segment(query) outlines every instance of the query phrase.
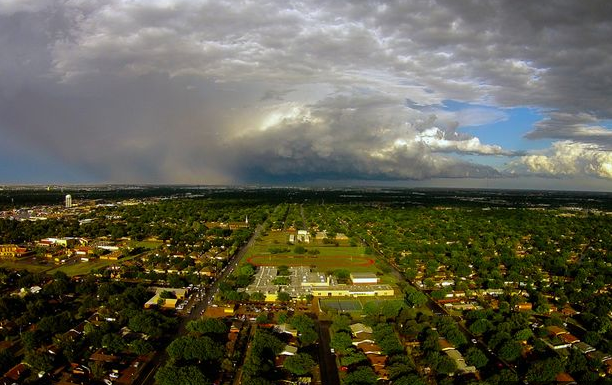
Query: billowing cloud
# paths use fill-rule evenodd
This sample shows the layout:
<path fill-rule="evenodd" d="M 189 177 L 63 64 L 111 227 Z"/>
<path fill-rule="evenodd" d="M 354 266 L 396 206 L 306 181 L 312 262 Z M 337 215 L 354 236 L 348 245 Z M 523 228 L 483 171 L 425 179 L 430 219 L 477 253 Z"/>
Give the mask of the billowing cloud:
<path fill-rule="evenodd" d="M 602 150 L 596 145 L 566 141 L 554 142 L 551 150 L 544 154 L 522 156 L 511 164 L 511 171 L 522 173 L 526 172 L 538 175 L 556 177 L 571 177 L 587 175 L 594 176 L 599 178 L 612 179 L 612 152 Z"/>
<path fill-rule="evenodd" d="M 577 1 L 529 2 L 518 7 L 511 0 L 460 3 L 450 0 L 422 2 L 232 1 L 141 0 L 69 1 L 0 0 L 0 134 L 10 136 L 30 150 L 91 176 L 92 180 L 122 182 L 141 181 L 158 182 L 235 183 L 244 181 L 322 178 L 405 179 L 500 176 L 484 159 L 492 155 L 516 157 L 524 152 L 466 134 L 464 128 L 508 120 L 507 107 L 530 106 L 546 116 L 527 136 L 533 139 L 571 140 L 575 147 L 598 143 L 600 150 L 610 149 L 610 131 L 602 121 L 612 119 L 612 106 L 607 98 L 612 84 L 612 46 L 610 41 L 612 4 L 602 1 Z M 444 100 L 460 101 L 468 107 L 453 111 L 444 108 Z M 476 155 L 483 159 L 483 165 L 465 161 Z M 577 166 L 577 172 L 600 175 Z"/>
<path fill-rule="evenodd" d="M 247 177 L 259 176 L 265 179 L 280 179 L 284 176 L 294 179 L 342 178 L 387 180 L 392 179 L 424 179 L 434 177 L 494 177 L 500 174 L 493 168 L 462 161 L 444 153 L 465 153 L 487 155 L 510 155 L 498 146 L 482 145 L 477 138 L 456 133 L 452 127 L 445 131 L 432 125 L 435 121 L 417 111 L 405 111 L 396 109 L 397 101 L 370 94 L 356 96 L 350 93 L 326 98 L 314 104 L 299 106 L 289 103 L 276 106 L 276 110 L 270 111 L 257 131 L 248 129 L 229 139 L 227 143 L 240 143 L 240 152 L 251 162 L 245 169 Z M 408 120 L 420 123 L 415 125 L 405 123 Z"/>

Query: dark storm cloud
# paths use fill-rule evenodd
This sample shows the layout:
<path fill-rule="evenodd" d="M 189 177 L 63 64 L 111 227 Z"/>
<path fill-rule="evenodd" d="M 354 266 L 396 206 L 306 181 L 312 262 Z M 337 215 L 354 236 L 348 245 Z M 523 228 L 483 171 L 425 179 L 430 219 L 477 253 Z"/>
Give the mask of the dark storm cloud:
<path fill-rule="evenodd" d="M 461 126 L 505 120 L 505 115 L 492 109 L 473 109 L 455 112 L 440 110 L 441 102 L 448 99 L 497 107 L 531 106 L 547 116 L 527 137 L 567 140 L 577 143 L 609 143 L 609 131 L 600 121 L 612 118 L 609 90 L 612 83 L 611 3 L 604 1 L 552 1 L 548 2 L 474 1 L 288 2 L 282 1 L 74 1 L 56 2 L 0 0 L 0 134 L 17 138 L 43 154 L 59 158 L 102 181 L 219 182 L 322 178 L 411 179 L 499 175 L 493 167 L 465 162 L 458 154 L 517 156 L 521 149 L 505 149 L 461 132 Z M 607 147 L 582 147 L 579 170 L 588 170 L 597 153 Z M 546 162 L 555 162 L 555 146 Z M 551 173 L 559 167 L 546 166 Z"/>

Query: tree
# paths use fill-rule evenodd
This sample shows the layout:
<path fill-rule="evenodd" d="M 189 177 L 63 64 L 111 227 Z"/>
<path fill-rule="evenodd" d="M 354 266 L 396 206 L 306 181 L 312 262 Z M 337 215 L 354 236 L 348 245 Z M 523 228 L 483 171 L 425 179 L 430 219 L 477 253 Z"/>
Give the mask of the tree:
<path fill-rule="evenodd" d="M 186 336 L 181 336 L 173 341 L 167 348 L 166 351 L 171 358 L 175 360 L 188 360 L 207 361 L 220 360 L 223 355 L 222 347 L 207 336 L 198 337 Z"/>
<path fill-rule="evenodd" d="M 138 339 L 136 339 L 128 344 L 129 350 L 133 353 L 137 355 L 143 355 L 152 352 L 154 349 L 152 345 L 148 342 L 144 340 Z"/>
<path fill-rule="evenodd" d="M 377 376 L 371 368 L 363 366 L 347 374 L 343 381 L 343 385 L 375 385 L 378 379 Z"/>
<path fill-rule="evenodd" d="M 250 295 L 250 300 L 256 302 L 260 302 L 265 300 L 265 296 L 263 293 L 259 292 L 255 292 Z"/>
<path fill-rule="evenodd" d="M 514 338 L 517 341 L 526 341 L 533 336 L 533 334 L 532 330 L 528 328 L 525 328 L 520 330 L 515 333 Z"/>
<path fill-rule="evenodd" d="M 473 334 L 480 335 L 486 332 L 491 329 L 491 322 L 486 319 L 478 319 L 472 323 L 469 327 L 469 329 Z"/>
<path fill-rule="evenodd" d="M 499 357 L 507 361 L 514 361 L 520 357 L 522 351 L 522 347 L 520 343 L 515 341 L 507 341 L 503 343 L 498 353 Z"/>
<path fill-rule="evenodd" d="M 53 367 L 53 360 L 50 355 L 46 353 L 36 352 L 27 352 L 24 358 L 24 362 L 28 364 L 36 372 L 42 372 L 40 371 L 46 372 L 50 371 Z"/>
<path fill-rule="evenodd" d="M 420 291 L 415 290 L 407 294 L 405 298 L 407 303 L 411 306 L 414 307 L 420 307 L 426 304 L 428 299 L 427 298 L 425 294 L 424 294 Z"/>
<path fill-rule="evenodd" d="M 102 362 L 96 362 L 98 361 L 91 363 L 90 367 L 91 373 L 92 378 L 96 380 L 100 380 L 106 375 L 106 371 L 104 367 L 104 363 Z"/>
<path fill-rule="evenodd" d="M 42 337 L 39 331 L 35 330 L 33 331 L 28 331 L 21 334 L 21 340 L 23 345 L 26 350 L 33 350 L 37 348 L 42 342 Z"/>
<path fill-rule="evenodd" d="M 332 275 L 336 277 L 336 279 L 340 282 L 347 282 L 350 278 L 350 271 L 345 269 L 337 269 L 332 272 Z"/>
<path fill-rule="evenodd" d="M 340 361 L 342 365 L 347 366 L 365 361 L 367 360 L 367 357 L 361 352 L 354 349 L 350 349 L 346 351 L 346 352 L 342 357 L 341 355 Z"/>
<path fill-rule="evenodd" d="M 102 339 L 102 346 L 110 352 L 113 353 L 119 353 L 125 350 L 127 346 L 124 340 L 118 335 L 114 333 L 107 333 Z"/>
<path fill-rule="evenodd" d="M 155 375 L 156 382 L 160 385 L 207 385 L 211 383 L 197 366 L 192 366 L 178 367 L 171 364 L 166 364 L 157 371 Z"/>
<path fill-rule="evenodd" d="M 289 356 L 284 363 L 284 368 L 290 372 L 296 375 L 304 375 L 309 373 L 316 364 L 314 360 L 307 354 L 303 353 L 299 353 L 293 356 Z"/>
<path fill-rule="evenodd" d="M 486 366 L 488 362 L 487 356 L 479 349 L 475 347 L 472 347 L 467 350 L 465 357 L 466 360 L 469 365 L 472 365 L 478 368 L 481 368 Z"/>
<path fill-rule="evenodd" d="M 557 375 L 564 370 L 564 366 L 562 361 L 557 358 L 549 358 L 544 360 L 536 362 L 530 366 L 526 374 L 525 379 L 531 383 L 545 383 L 553 381 Z"/>
<path fill-rule="evenodd" d="M 164 290 L 159 294 L 159 298 L 168 299 L 172 299 L 176 298 L 174 292 L 166 290 Z"/>
<path fill-rule="evenodd" d="M 408 374 L 401 377 L 400 377 L 393 381 L 393 385 L 427 385 L 427 382 L 419 377 L 417 374 Z"/>
<path fill-rule="evenodd" d="M 445 374 L 449 374 L 453 373 L 457 370 L 457 366 L 454 360 L 453 360 L 449 357 L 445 355 L 441 355 L 438 361 L 436 366 L 436 370 L 438 373 Z"/>
<path fill-rule="evenodd" d="M 340 332 L 334 333 L 332 337 L 330 342 L 330 346 L 340 353 L 343 353 L 352 346 L 352 337 L 347 333 L 342 331 Z"/>
<path fill-rule="evenodd" d="M 287 302 L 291 300 L 291 295 L 288 293 L 283 291 L 279 291 L 277 297 L 278 301 L 283 302 Z"/>
<path fill-rule="evenodd" d="M 201 319 L 189 321 L 186 328 L 189 332 L 205 335 L 208 334 L 218 334 L 222 335 L 227 334 L 229 330 L 228 327 L 222 320 L 213 318 L 201 318 Z"/>

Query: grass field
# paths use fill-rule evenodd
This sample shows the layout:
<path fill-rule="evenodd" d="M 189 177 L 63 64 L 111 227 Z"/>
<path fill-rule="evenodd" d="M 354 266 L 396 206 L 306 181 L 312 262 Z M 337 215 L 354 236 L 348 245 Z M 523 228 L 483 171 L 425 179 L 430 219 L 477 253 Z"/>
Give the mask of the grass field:
<path fill-rule="evenodd" d="M 257 239 L 255 245 L 248 251 L 244 261 L 258 266 L 262 265 L 275 266 L 285 265 L 290 266 L 314 266 L 320 271 L 326 271 L 343 268 L 355 272 L 374 272 L 379 271 L 375 257 L 365 254 L 365 247 L 359 246 L 350 246 L 347 240 L 337 246 L 333 244 L 324 244 L 320 241 L 306 244 L 298 244 L 306 249 L 306 253 L 295 253 L 295 245 L 287 244 L 288 232 L 271 232 Z M 274 248 L 287 249 L 280 253 L 271 253 Z M 318 254 L 307 254 L 314 249 L 318 250 Z"/>
<path fill-rule="evenodd" d="M 325 298 L 319 299 L 319 306 L 323 311 L 327 311 L 333 309 L 337 310 L 338 312 L 351 313 L 357 314 L 362 312 L 366 304 L 373 302 L 380 306 L 384 302 L 393 301 L 400 304 L 403 304 L 403 300 L 396 297 L 390 297 L 386 299 L 374 298 L 364 297 L 366 298 Z"/>
<path fill-rule="evenodd" d="M 0 261 L 0 268 L 12 269 L 17 270 L 27 270 L 34 273 L 42 272 L 53 267 L 49 265 L 41 265 L 28 263 L 8 261 Z"/>
<path fill-rule="evenodd" d="M 141 247 L 148 249 L 155 249 L 164 244 L 163 243 L 162 241 L 152 240 L 145 240 L 143 241 L 130 241 L 129 246 L 134 248 Z"/>
<path fill-rule="evenodd" d="M 376 268 L 374 259 L 366 256 L 350 256 L 346 255 L 326 256 L 296 255 L 275 255 L 270 254 L 266 255 L 259 255 L 248 257 L 247 262 L 257 266 L 278 266 L 282 265 L 291 266 L 296 266 L 307 265 L 325 269 L 334 268 L 345 268 L 348 270 L 359 270 L 359 268 L 365 268 L 369 271 Z"/>
<path fill-rule="evenodd" d="M 78 262 L 74 264 L 68 265 L 62 265 L 52 269 L 48 271 L 49 275 L 59 271 L 63 272 L 69 276 L 82 275 L 86 274 L 95 269 L 102 268 L 118 263 L 117 261 L 113 261 L 103 260 L 105 261 L 87 262 Z"/>

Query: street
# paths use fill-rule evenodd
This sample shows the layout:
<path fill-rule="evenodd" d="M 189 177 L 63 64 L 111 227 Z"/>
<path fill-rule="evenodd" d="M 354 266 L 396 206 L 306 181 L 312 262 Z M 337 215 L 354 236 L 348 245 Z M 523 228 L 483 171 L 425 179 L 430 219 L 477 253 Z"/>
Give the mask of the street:
<path fill-rule="evenodd" d="M 248 250 L 254 243 L 264 225 L 258 225 L 248 242 L 241 247 L 231 258 L 226 266 L 222 271 L 210 285 L 207 289 L 205 296 L 201 299 L 197 300 L 191 312 L 183 317 L 178 317 L 179 323 L 175 334 L 169 337 L 168 342 L 170 342 L 178 337 L 186 334 L 186 326 L 189 321 L 197 319 L 201 317 L 201 313 L 205 311 L 212 301 L 219 288 L 219 283 L 222 281 L 234 271 L 239 262 L 244 256 Z M 164 365 L 168 357 L 164 349 L 156 354 L 154 358 L 142 372 L 138 383 L 145 385 L 151 385 L 155 384 L 155 377 L 154 375 L 158 368 Z"/>

